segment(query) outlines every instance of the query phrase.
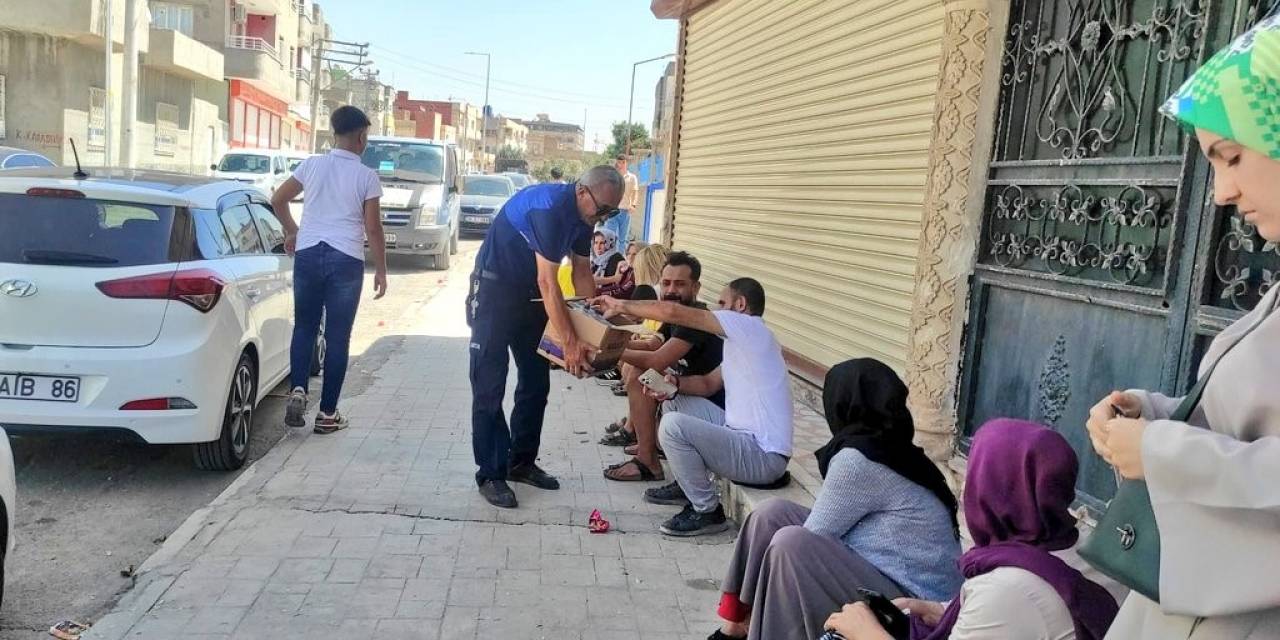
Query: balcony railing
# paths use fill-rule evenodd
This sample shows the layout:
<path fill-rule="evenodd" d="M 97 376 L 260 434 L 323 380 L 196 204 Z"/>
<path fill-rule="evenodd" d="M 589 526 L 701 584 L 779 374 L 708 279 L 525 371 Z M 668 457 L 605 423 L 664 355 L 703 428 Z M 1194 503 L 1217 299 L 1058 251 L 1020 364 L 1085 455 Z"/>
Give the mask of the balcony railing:
<path fill-rule="evenodd" d="M 276 48 L 262 38 L 231 35 L 233 36 L 227 36 L 226 43 L 227 48 L 253 51 L 257 51 L 265 53 L 278 63 L 282 64 L 279 54 Z"/>

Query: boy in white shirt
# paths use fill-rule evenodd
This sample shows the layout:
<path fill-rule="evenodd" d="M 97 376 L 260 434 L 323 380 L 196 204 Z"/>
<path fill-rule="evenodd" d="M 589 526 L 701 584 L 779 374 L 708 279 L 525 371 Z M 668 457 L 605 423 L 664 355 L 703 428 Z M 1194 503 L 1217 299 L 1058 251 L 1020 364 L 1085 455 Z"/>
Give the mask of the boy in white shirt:
<path fill-rule="evenodd" d="M 336 145 L 328 154 L 305 159 L 272 197 L 273 212 L 286 230 L 286 248 L 294 258 L 295 325 L 291 345 L 291 391 L 286 408 L 285 423 L 292 427 L 305 427 L 308 380 L 313 352 L 322 317 L 325 324 L 326 353 L 320 404 L 314 427 L 315 433 L 330 434 L 345 428 L 350 424 L 336 409 L 347 367 L 349 343 L 363 285 L 365 237 L 373 240 L 368 243 L 375 263 L 374 300 L 384 297 L 387 288 L 385 249 L 380 210 L 381 185 L 376 173 L 360 161 L 368 141 L 369 118 L 354 106 L 336 108 L 330 119 Z M 306 189 L 304 224 L 299 229 L 290 211 L 290 202 Z"/>

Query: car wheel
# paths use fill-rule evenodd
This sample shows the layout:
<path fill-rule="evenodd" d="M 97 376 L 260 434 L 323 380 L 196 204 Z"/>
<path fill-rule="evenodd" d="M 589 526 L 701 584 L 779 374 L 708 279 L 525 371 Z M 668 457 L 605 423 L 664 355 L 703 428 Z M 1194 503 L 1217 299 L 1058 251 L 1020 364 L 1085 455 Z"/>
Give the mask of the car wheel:
<path fill-rule="evenodd" d="M 451 256 L 447 246 L 441 252 L 433 257 L 433 267 L 437 270 L 449 270 L 451 263 Z"/>
<path fill-rule="evenodd" d="M 327 351 L 327 342 L 324 331 L 324 319 L 322 315 L 321 322 L 316 341 L 313 347 L 313 351 L 309 373 L 310 376 L 317 376 L 322 372 Z"/>
<path fill-rule="evenodd" d="M 248 353 L 243 353 L 232 376 L 219 439 L 194 445 L 195 464 L 201 469 L 227 471 L 240 469 L 248 459 L 251 430 L 256 397 L 256 370 L 252 359 Z"/>

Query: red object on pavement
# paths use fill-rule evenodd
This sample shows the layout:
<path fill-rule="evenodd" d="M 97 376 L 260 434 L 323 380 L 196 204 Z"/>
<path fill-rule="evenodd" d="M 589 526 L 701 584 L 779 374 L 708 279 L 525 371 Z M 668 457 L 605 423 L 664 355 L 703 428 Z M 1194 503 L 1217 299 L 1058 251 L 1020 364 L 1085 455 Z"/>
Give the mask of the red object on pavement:
<path fill-rule="evenodd" d="M 606 533 L 610 530 L 610 525 L 609 521 L 603 518 L 599 510 L 593 510 L 589 517 L 589 529 L 591 533 Z"/>

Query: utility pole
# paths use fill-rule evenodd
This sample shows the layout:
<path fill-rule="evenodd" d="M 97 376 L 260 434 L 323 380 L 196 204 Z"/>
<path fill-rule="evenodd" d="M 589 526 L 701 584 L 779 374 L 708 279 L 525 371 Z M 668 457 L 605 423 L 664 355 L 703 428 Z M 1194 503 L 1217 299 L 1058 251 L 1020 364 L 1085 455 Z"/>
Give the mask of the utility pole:
<path fill-rule="evenodd" d="M 113 130 L 112 117 L 113 47 L 113 0 L 103 0 L 104 17 L 102 22 L 105 47 L 104 82 L 104 101 L 103 110 L 104 114 L 103 133 L 105 141 L 104 148 L 104 166 L 112 166 L 112 155 L 111 151 Z"/>
<path fill-rule="evenodd" d="M 629 96 L 629 105 L 627 121 L 625 127 L 625 150 L 624 155 L 630 159 L 632 135 L 633 131 L 632 122 L 632 118 L 634 103 L 634 88 L 636 71 L 638 66 L 646 63 L 675 57 L 676 54 L 673 53 L 633 63 L 633 67 L 631 79 L 631 86 Z"/>
<path fill-rule="evenodd" d="M 367 58 L 369 43 L 360 43 L 346 42 L 320 37 L 313 39 L 315 44 L 313 61 L 312 104 L 312 151 L 316 150 L 318 140 L 320 96 L 322 85 L 321 66 L 323 62 L 351 67 L 350 74 L 372 63 Z"/>
<path fill-rule="evenodd" d="M 484 104 L 482 108 L 482 119 L 481 146 L 482 154 L 486 154 L 489 152 L 488 145 L 488 135 L 490 111 L 489 102 L 490 71 L 491 69 L 491 54 L 487 52 L 469 52 L 464 55 L 484 56 L 486 59 L 486 78 L 485 85 Z M 481 161 L 483 166 L 484 158 L 482 157 Z"/>
<path fill-rule="evenodd" d="M 137 36 L 138 0 L 126 0 L 124 39 L 124 62 L 122 84 L 123 99 L 122 104 L 122 140 L 121 165 L 126 168 L 134 168 L 136 164 L 135 134 L 137 114 L 137 100 L 138 88 L 137 75 L 139 59 Z"/>

